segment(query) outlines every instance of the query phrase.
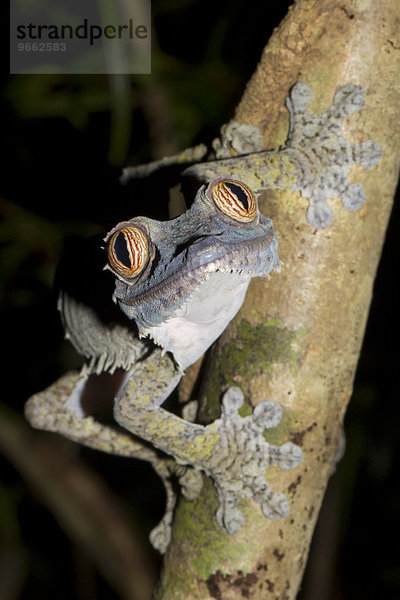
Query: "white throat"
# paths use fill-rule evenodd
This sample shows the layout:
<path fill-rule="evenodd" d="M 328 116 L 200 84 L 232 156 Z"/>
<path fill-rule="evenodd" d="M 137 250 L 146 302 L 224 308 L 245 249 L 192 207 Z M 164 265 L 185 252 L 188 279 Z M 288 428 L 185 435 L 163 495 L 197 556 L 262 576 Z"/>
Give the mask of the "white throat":
<path fill-rule="evenodd" d="M 215 272 L 210 275 L 207 281 L 202 284 L 175 313 L 162 324 L 144 329 L 142 333 L 149 336 L 160 346 L 173 354 L 175 360 L 183 371 L 194 363 L 220 335 L 238 311 L 243 302 L 251 277 L 242 274 L 229 272 Z"/>

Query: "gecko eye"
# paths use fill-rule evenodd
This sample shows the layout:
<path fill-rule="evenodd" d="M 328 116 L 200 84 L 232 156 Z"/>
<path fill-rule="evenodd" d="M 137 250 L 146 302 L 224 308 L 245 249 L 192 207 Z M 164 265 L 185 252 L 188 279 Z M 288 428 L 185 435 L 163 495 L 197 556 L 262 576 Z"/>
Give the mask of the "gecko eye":
<path fill-rule="evenodd" d="M 107 251 L 110 265 L 115 272 L 120 275 L 129 278 L 133 278 L 142 272 L 147 263 L 149 255 L 149 246 L 146 236 L 141 229 L 133 226 L 126 226 L 116 232 L 111 236 Z"/>
<path fill-rule="evenodd" d="M 218 182 L 212 187 L 211 192 L 214 202 L 221 211 L 233 219 L 240 222 L 249 222 L 253 221 L 257 213 L 256 197 L 250 188 L 242 182 L 227 179 Z"/>

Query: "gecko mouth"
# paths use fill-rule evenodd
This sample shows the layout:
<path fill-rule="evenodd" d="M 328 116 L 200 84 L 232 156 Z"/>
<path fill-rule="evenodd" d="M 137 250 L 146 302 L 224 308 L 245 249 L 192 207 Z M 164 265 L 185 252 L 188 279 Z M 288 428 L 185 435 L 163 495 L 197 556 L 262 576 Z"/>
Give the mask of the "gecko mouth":
<path fill-rule="evenodd" d="M 144 305 L 155 303 L 159 310 L 160 305 L 165 309 L 172 304 L 176 306 L 186 298 L 213 273 L 220 272 L 234 272 L 248 278 L 259 275 L 266 275 L 271 271 L 279 269 L 280 263 L 277 253 L 277 239 L 271 226 L 263 235 L 247 240 L 239 240 L 229 244 L 219 242 L 214 235 L 211 241 L 208 237 L 197 240 L 171 262 L 161 280 L 152 285 L 150 276 L 148 287 L 139 291 L 135 291 L 133 286 L 128 286 L 122 282 L 117 282 L 115 296 L 122 307 L 137 308 L 141 309 Z"/>

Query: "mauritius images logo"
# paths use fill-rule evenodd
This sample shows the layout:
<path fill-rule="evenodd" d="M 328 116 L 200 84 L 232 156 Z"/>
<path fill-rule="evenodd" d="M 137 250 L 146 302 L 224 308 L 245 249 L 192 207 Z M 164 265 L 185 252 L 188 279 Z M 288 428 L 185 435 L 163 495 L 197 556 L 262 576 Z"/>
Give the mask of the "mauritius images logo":
<path fill-rule="evenodd" d="M 10 21 L 10 73 L 105 73 L 109 74 L 126 73 L 151 73 L 151 21 L 150 0 L 131 0 L 128 5 L 120 0 L 109 0 L 105 3 L 94 0 L 88 0 L 77 8 L 71 0 L 61 0 L 55 5 L 45 0 L 39 3 L 32 3 L 27 0 L 11 0 Z"/>

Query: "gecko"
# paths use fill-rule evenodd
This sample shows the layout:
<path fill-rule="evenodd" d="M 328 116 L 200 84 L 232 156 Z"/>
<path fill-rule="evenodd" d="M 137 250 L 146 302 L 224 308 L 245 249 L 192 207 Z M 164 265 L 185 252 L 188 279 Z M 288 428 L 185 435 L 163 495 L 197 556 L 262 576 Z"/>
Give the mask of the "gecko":
<path fill-rule="evenodd" d="M 220 417 L 208 425 L 195 423 L 195 404 L 189 403 L 178 417 L 161 406 L 178 384 L 186 368 L 197 360 L 219 336 L 240 309 L 251 279 L 279 273 L 278 239 L 272 222 L 259 211 L 257 191 L 268 188 L 299 190 L 309 203 L 306 217 L 310 226 L 319 229 L 331 225 L 333 215 L 327 199 L 339 195 L 346 210 L 354 211 L 366 201 L 361 184 L 349 182 L 347 176 L 352 165 L 358 163 L 369 169 L 381 159 L 382 150 L 372 139 L 355 145 L 343 137 L 342 128 L 344 117 L 361 109 L 364 95 L 357 85 L 347 84 L 336 91 L 332 104 L 325 113 L 314 115 L 307 110 L 312 97 L 310 89 L 305 83 L 297 83 L 290 92 L 286 102 L 290 118 L 289 134 L 285 145 L 277 151 L 263 151 L 256 128 L 231 122 L 224 129 L 221 139 L 214 144 L 215 159 L 189 164 L 205 156 L 202 149 L 176 157 L 124 170 L 123 179 L 146 175 L 175 161 L 185 166 L 183 177 L 196 180 L 200 186 L 189 209 L 174 219 L 164 222 L 140 216 L 117 224 L 104 238 L 105 268 L 100 277 L 112 274 L 114 290 L 109 299 L 109 314 L 107 319 L 91 304 L 66 288 L 60 287 L 58 306 L 67 337 L 87 362 L 81 371 L 67 373 L 45 390 L 32 396 L 26 403 L 25 415 L 33 427 L 56 432 L 84 445 L 117 455 L 139 458 L 150 462 L 162 480 L 166 491 L 166 509 L 164 517 L 150 535 L 151 544 L 163 553 L 170 542 L 172 517 L 177 496 L 170 479 L 176 476 L 187 499 L 194 499 L 200 492 L 203 472 L 213 479 L 218 498 L 217 524 L 231 535 L 238 531 L 245 520 L 238 504 L 242 498 L 251 498 L 258 502 L 265 517 L 273 519 L 286 517 L 290 507 L 284 493 L 270 489 L 265 477 L 266 469 L 273 464 L 285 470 L 295 468 L 304 460 L 301 448 L 290 441 L 275 447 L 265 440 L 263 432 L 280 424 L 283 411 L 279 403 L 265 400 L 256 405 L 251 415 L 243 417 L 238 412 L 245 399 L 239 387 L 228 388 L 222 396 Z M 105 424 L 88 411 L 86 401 L 93 378 L 105 372 L 115 374 L 117 381 L 113 406 L 114 424 Z M 243 154 L 238 157 L 227 157 L 230 147 Z"/>

